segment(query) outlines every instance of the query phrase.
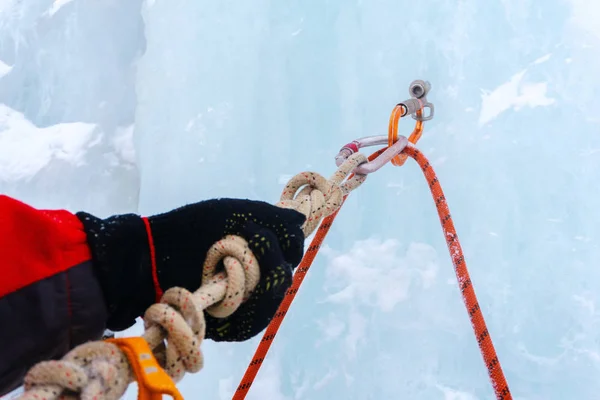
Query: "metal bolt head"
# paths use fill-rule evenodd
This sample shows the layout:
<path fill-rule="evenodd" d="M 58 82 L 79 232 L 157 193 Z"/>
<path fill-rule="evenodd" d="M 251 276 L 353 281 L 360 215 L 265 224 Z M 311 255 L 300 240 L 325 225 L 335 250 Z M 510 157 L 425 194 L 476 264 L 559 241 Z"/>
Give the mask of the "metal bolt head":
<path fill-rule="evenodd" d="M 421 80 L 415 80 L 410 84 L 409 88 L 409 92 L 412 97 L 419 99 L 424 97 L 427 95 L 431 88 L 431 84 L 427 81 Z"/>

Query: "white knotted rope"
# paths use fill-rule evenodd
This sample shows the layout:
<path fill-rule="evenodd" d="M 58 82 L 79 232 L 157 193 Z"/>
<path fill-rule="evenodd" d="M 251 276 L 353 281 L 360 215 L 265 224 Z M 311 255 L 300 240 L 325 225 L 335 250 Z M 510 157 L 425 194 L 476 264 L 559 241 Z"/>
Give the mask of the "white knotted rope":
<path fill-rule="evenodd" d="M 181 380 L 186 372 L 198 372 L 203 366 L 203 356 L 200 346 L 205 336 L 205 324 L 204 311 L 217 318 L 223 318 L 232 314 L 250 295 L 260 280 L 260 274 L 258 262 L 244 239 L 230 235 L 217 242 L 209 249 L 203 266 L 201 287 L 193 293 L 177 286 L 165 292 L 160 302 L 149 307 L 144 315 L 145 331 L 143 335 L 161 366 L 175 382 Z M 115 344 L 103 341 L 96 341 L 77 346 L 58 361 L 44 361 L 31 368 L 24 380 L 25 391 L 18 400 L 54 400 L 58 399 L 105 400 L 118 400 L 135 378 L 126 356 Z M 365 182 L 366 175 L 356 175 L 344 181 L 355 167 L 367 161 L 364 155 L 356 152 L 346 160 L 329 180 L 314 172 L 303 172 L 293 177 L 285 187 L 277 206 L 297 210 L 307 217 L 303 230 L 306 237 L 311 234 L 323 218 L 331 214 L 341 206 L 344 196 Z M 216 269 L 222 259 L 226 270 L 217 273 Z"/>

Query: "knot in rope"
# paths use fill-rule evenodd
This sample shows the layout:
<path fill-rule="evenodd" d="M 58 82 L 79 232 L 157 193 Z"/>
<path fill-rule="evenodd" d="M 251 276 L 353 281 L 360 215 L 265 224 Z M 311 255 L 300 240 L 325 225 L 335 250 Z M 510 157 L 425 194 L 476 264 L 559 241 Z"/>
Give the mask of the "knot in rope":
<path fill-rule="evenodd" d="M 121 398 L 131 380 L 131 371 L 126 358 L 116 345 L 105 342 L 90 342 L 77 347 L 67 354 L 62 360 L 40 362 L 29 371 L 24 380 L 24 392 L 19 399 L 24 400 L 80 399 L 85 400 L 100 399 L 115 400 Z"/>
<path fill-rule="evenodd" d="M 217 318 L 224 318 L 234 313 L 244 301 L 248 299 L 260 280 L 260 269 L 256 258 L 245 240 L 237 236 L 229 235 L 214 244 L 208 251 L 202 269 L 202 285 L 194 294 L 183 288 L 175 287 L 168 289 L 159 302 L 149 307 L 144 314 L 144 333 L 142 337 L 148 344 L 160 366 L 176 382 L 180 381 L 187 372 L 197 372 L 203 368 L 203 356 L 200 346 L 205 337 L 206 327 L 204 311 Z M 126 355 L 117 345 L 103 340 L 78 346 L 59 361 L 40 362 L 29 371 L 25 379 L 25 392 L 20 396 L 19 400 L 41 400 L 71 399 L 92 400 L 99 399 L 118 400 L 135 377 Z M 295 209 L 308 217 L 303 228 L 306 237 L 313 232 L 323 218 L 329 216 L 341 206 L 344 196 L 362 184 L 367 176 L 357 174 L 344 181 L 355 167 L 369 160 L 361 154 L 357 153 L 349 156 L 328 181 L 319 174 L 311 172 L 301 173 L 292 178 L 285 188 L 277 206 Z M 225 270 L 216 272 L 221 259 Z"/>
<path fill-rule="evenodd" d="M 342 182 L 356 166 L 369 161 L 362 153 L 355 153 L 346 159 L 329 180 L 314 172 L 303 172 L 291 178 L 285 187 L 277 206 L 284 208 L 292 208 L 308 217 L 303 228 L 305 236 L 309 236 L 316 228 L 322 219 L 332 214 L 341 206 L 344 196 L 362 184 L 366 179 L 366 175 L 356 174 L 343 183 Z M 300 193 L 296 194 L 301 187 Z"/>
<path fill-rule="evenodd" d="M 206 326 L 203 310 L 218 318 L 223 318 L 233 314 L 248 297 L 259 282 L 260 272 L 258 263 L 245 240 L 237 236 L 229 235 L 215 243 L 209 250 L 203 266 L 201 287 L 193 294 L 183 288 L 175 287 L 166 291 L 158 304 L 152 305 L 146 312 L 144 318 L 146 331 L 143 336 L 148 342 L 158 360 L 163 361 L 161 365 L 172 379 L 177 382 L 184 376 L 185 372 L 197 372 L 203 368 L 203 356 L 200 346 L 205 337 Z M 217 273 L 216 269 L 222 259 L 225 270 Z M 163 345 L 164 335 L 167 334 L 166 345 Z"/>

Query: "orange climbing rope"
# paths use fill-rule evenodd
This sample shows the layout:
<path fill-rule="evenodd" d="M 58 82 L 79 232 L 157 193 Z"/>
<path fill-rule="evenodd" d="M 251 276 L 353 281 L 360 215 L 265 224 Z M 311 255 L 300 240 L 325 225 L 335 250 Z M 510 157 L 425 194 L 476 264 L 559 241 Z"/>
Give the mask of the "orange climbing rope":
<path fill-rule="evenodd" d="M 413 158 L 420 166 L 430 188 L 431 193 L 436 206 L 442 228 L 454 267 L 455 272 L 466 308 L 483 358 L 487 368 L 491 383 L 498 400 L 504 400 L 513 399 L 496 352 L 472 284 L 458 237 L 442 188 L 436 175 L 427 158 L 416 147 L 408 146 L 402 152 L 405 158 L 398 161 L 392 159 L 393 164 L 398 166 L 403 164 L 407 156 Z M 397 125 L 399 118 L 393 116 L 398 114 L 396 105 L 390 121 L 389 134 L 390 145 L 397 141 Z M 420 109 L 417 113 L 417 125 L 409 138 L 410 142 L 415 145 L 420 138 L 422 130 L 422 123 L 419 119 L 421 116 Z"/>
<path fill-rule="evenodd" d="M 464 257 L 445 197 L 438 179 L 427 158 L 417 149 L 413 147 L 408 147 L 403 151 L 418 163 L 424 173 L 434 200 L 447 244 L 450 253 L 461 292 L 480 350 L 487 368 L 489 377 L 497 399 L 502 400 L 513 399 L 511 394 L 488 330 L 471 281 Z"/>
<path fill-rule="evenodd" d="M 423 130 L 422 105 L 415 111 L 417 123 L 409 139 L 410 144 L 401 153 L 391 159 L 392 164 L 401 167 L 409 156 L 415 160 L 421 168 L 430 188 L 451 257 L 464 302 L 483 358 L 486 365 L 493 389 L 498 400 L 513 400 L 488 330 L 468 272 L 464 257 L 445 197 L 438 179 L 428 160 L 419 150 L 412 146 L 420 139 Z M 293 281 L 272 321 L 267 328 L 259 345 L 234 395 L 232 400 L 241 400 L 245 398 L 264 360 L 282 322 L 331 226 L 341 207 L 324 219 L 310 245 L 294 276 Z M 398 140 L 398 123 L 401 117 L 407 114 L 407 110 L 400 104 L 393 109 L 390 119 L 388 137 L 388 148 Z M 382 148 L 369 156 L 369 161 L 373 160 L 383 153 L 387 148 Z"/>

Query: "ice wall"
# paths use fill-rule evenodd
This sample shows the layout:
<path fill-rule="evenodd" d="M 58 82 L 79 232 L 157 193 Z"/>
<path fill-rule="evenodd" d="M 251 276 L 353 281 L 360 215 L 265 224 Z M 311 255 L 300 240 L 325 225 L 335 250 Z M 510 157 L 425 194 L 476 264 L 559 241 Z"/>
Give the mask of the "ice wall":
<path fill-rule="evenodd" d="M 40 207 L 57 207 L 77 210 L 86 209 L 99 215 L 137 210 L 139 179 L 132 136 L 136 105 L 135 79 L 136 61 L 143 54 L 145 43 L 142 18 L 139 12 L 142 0 L 97 2 L 84 0 L 68 1 L 39 0 L 23 2 L 14 0 L 1 0 L 0 5 L 0 156 L 0 191 L 24 199 Z"/>
<path fill-rule="evenodd" d="M 116 211 L 135 206 L 138 175 L 119 161 L 111 170 L 105 154 L 123 148 L 114 144 L 115 132 L 133 128 L 139 184 L 139 213 L 155 213 L 184 203 L 219 196 L 249 197 L 275 202 L 288 176 L 310 168 L 327 176 L 334 170 L 333 157 L 341 145 L 359 136 L 385 134 L 391 108 L 406 97 L 408 84 L 416 77 L 432 81 L 436 114 L 419 145 L 437 171 L 451 209 L 475 288 L 515 399 L 594 399 L 599 389 L 599 325 L 598 220 L 600 122 L 596 111 L 600 105 L 599 6 L 591 0 L 394 1 L 390 0 L 306 2 L 294 1 L 214 2 L 189 0 L 112 2 L 72 1 L 50 16 L 51 2 L 32 2 L 36 7 L 1 1 L 0 57 L 9 72 L 0 79 L 0 101 L 38 128 L 27 141 L 50 137 L 57 124 L 79 123 L 88 136 L 104 132 L 105 147 L 90 147 L 85 154 L 97 154 L 82 167 L 57 157 L 28 180 L 0 181 L 0 189 L 40 203 L 48 197 L 47 184 L 58 201 Z M 371 177 L 347 202 L 288 315 L 248 399 L 490 399 L 494 397 L 461 299 L 427 185 L 415 163 L 409 161 L 403 169 L 388 166 Z M 207 367 L 199 374 L 187 376 L 180 386 L 185 398 L 230 398 L 257 344 L 258 338 L 245 344 L 203 344 Z M 6 171 L 5 139 L 7 130 L 0 132 L 0 173 Z M 74 182 L 85 182 L 89 191 L 78 190 Z M 406 120 L 400 125 L 407 134 L 413 126 Z M 102 186 L 88 174 L 105 177 Z"/>

